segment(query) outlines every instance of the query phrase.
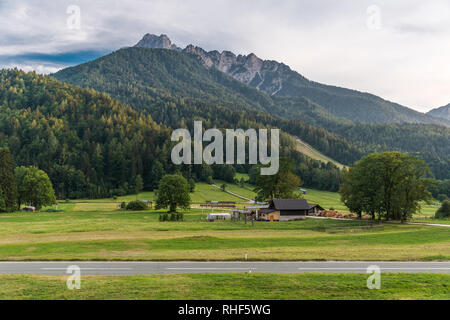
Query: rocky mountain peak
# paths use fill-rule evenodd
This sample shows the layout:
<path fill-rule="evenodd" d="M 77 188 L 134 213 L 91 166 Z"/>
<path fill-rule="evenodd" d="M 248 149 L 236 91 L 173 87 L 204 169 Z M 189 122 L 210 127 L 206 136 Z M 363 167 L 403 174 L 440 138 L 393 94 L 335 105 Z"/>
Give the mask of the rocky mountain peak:
<path fill-rule="evenodd" d="M 290 68 L 279 62 L 262 60 L 253 53 L 246 55 L 236 55 L 230 51 L 224 51 L 220 52 L 216 50 L 208 52 L 201 48 L 191 44 L 182 50 L 172 43 L 168 36 L 163 34 L 159 36 L 152 34 L 146 34 L 140 42 L 135 46 L 153 49 L 160 48 L 180 51 L 198 56 L 206 68 L 213 67 L 231 76 L 237 80 L 247 84 L 272 95 L 278 94 L 283 88 L 283 84 L 292 72 Z"/>
<path fill-rule="evenodd" d="M 172 50 L 181 51 L 181 49 L 171 42 L 170 38 L 166 35 L 162 34 L 159 36 L 152 34 L 147 33 L 135 46 L 136 47 L 140 47 L 152 49 L 168 49 Z"/>

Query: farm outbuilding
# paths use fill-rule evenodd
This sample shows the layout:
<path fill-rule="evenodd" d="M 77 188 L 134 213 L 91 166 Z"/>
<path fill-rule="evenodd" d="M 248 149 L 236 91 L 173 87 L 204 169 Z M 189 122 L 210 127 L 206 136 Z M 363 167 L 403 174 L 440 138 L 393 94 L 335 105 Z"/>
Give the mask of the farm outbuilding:
<path fill-rule="evenodd" d="M 232 216 L 232 214 L 228 213 L 211 213 L 207 215 L 207 219 L 208 221 L 225 220 L 231 220 Z"/>
<path fill-rule="evenodd" d="M 274 209 L 263 209 L 259 210 L 259 219 L 263 221 L 271 221 L 271 222 L 280 220 L 280 211 L 278 211 Z"/>
<path fill-rule="evenodd" d="M 323 209 L 320 205 L 316 204 L 310 204 L 304 199 L 273 199 L 269 204 L 268 209 L 264 209 L 260 210 L 260 214 L 274 214 L 279 216 L 305 216 L 311 214 L 315 214 Z"/>

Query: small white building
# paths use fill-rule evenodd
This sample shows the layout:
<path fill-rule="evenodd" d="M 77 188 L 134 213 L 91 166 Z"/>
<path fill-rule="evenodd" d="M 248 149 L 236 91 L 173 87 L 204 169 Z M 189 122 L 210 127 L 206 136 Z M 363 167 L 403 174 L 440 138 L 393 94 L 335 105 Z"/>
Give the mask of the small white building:
<path fill-rule="evenodd" d="M 207 219 L 208 221 L 223 220 L 231 220 L 232 216 L 232 214 L 230 213 L 211 213 L 207 215 Z"/>

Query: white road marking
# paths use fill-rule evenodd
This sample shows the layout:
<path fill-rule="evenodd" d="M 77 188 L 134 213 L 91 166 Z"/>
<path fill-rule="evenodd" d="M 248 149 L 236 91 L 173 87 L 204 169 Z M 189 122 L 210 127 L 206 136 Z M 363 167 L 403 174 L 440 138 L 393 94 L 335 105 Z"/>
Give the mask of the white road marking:
<path fill-rule="evenodd" d="M 166 268 L 166 270 L 247 270 L 251 269 L 252 270 L 256 270 L 256 268 Z"/>
<path fill-rule="evenodd" d="M 131 268 L 94 268 L 80 267 L 81 270 L 134 270 Z M 67 268 L 39 268 L 42 270 L 67 270 Z"/>
<path fill-rule="evenodd" d="M 383 266 L 379 267 L 383 270 L 450 270 L 450 268 L 428 268 L 424 267 L 420 268 L 402 267 L 381 267 Z M 360 267 L 358 268 L 340 268 L 332 267 L 328 268 L 324 267 L 317 267 L 315 268 L 298 268 L 298 270 L 366 270 L 367 268 Z"/>

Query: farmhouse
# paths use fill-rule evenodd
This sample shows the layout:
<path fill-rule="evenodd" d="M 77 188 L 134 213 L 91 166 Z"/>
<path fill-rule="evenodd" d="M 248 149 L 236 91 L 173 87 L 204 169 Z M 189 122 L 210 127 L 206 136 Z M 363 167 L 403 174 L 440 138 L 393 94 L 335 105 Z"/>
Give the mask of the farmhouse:
<path fill-rule="evenodd" d="M 259 219 L 266 221 L 279 221 L 281 216 L 305 216 L 311 214 L 315 214 L 320 211 L 324 210 L 320 205 L 314 204 L 310 204 L 304 199 L 273 199 L 269 204 L 269 208 L 259 209 Z"/>

